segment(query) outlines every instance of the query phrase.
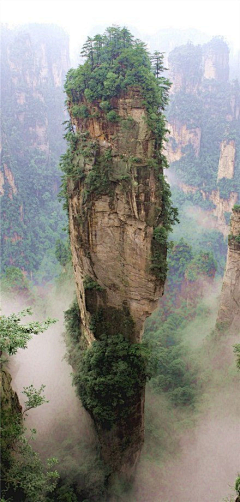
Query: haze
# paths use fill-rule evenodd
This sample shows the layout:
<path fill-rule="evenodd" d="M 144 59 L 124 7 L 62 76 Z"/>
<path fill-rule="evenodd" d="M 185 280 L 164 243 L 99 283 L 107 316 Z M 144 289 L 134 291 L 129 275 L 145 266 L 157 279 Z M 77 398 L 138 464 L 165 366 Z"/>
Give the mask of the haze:
<path fill-rule="evenodd" d="M 153 34 L 162 29 L 171 28 L 185 29 L 189 28 L 196 29 L 210 36 L 220 35 L 237 51 L 240 47 L 240 0 L 184 0 L 180 1 L 174 0 L 105 0 L 101 1 L 95 0 L 1 0 L 1 22 L 13 25 L 28 23 L 53 23 L 61 26 L 70 34 L 70 45 L 72 53 L 83 44 L 89 34 L 93 34 L 104 31 L 106 27 L 113 24 L 124 25 L 131 29 L 134 27 L 139 32 L 139 36 L 144 39 L 144 35 Z"/>

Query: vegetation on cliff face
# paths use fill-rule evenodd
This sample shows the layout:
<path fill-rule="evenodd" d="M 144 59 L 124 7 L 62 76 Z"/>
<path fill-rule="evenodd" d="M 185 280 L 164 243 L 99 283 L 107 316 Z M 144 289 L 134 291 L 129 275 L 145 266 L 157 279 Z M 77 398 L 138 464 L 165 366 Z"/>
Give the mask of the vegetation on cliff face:
<path fill-rule="evenodd" d="M 208 315 L 208 308 L 200 304 L 204 293 L 204 285 L 211 285 L 215 276 L 217 265 L 210 252 L 204 251 L 197 253 L 182 239 L 173 245 L 168 254 L 168 276 L 163 297 L 158 308 L 147 321 L 144 334 L 143 341 L 147 344 L 149 351 L 148 371 L 150 375 L 150 386 L 156 394 L 166 394 L 175 406 L 193 406 L 197 399 L 199 391 L 197 358 L 184 340 L 184 334 L 187 326 L 191 320 L 199 318 L 203 315 Z"/>
<path fill-rule="evenodd" d="M 230 217 L 231 204 L 236 203 L 240 192 L 240 141 L 238 131 L 240 127 L 239 116 L 240 93 L 238 81 L 228 82 L 228 45 L 219 37 L 202 46 L 189 43 L 175 48 L 169 55 L 169 69 L 173 84 L 171 98 L 166 113 L 171 133 L 167 147 L 171 160 L 172 185 L 171 189 L 173 202 L 179 209 L 179 217 L 181 224 L 174 228 L 173 239 L 177 241 L 183 236 L 196 252 L 209 248 L 218 264 L 218 274 L 224 273 L 227 250 L 227 243 L 225 238 Z M 225 167 L 221 172 L 226 175 L 218 179 L 220 160 Z M 210 225 L 209 218 L 210 214 L 214 215 Z"/>

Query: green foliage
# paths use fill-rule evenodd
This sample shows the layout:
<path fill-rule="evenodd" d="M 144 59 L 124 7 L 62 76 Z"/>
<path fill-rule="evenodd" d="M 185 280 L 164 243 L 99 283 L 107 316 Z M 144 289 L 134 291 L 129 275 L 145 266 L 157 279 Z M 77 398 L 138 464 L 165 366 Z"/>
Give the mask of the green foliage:
<path fill-rule="evenodd" d="M 133 86 L 137 85 L 142 89 L 147 108 L 155 107 L 157 113 L 157 102 L 163 108 L 167 101 L 167 93 L 170 85 L 168 80 L 159 74 L 163 72 L 162 55 L 158 53 L 157 60 L 157 79 L 151 71 L 151 61 L 144 44 L 138 40 L 134 40 L 130 32 L 126 28 L 112 27 L 107 29 L 103 36 L 97 35 L 93 38 L 88 37 L 86 44 L 83 47 L 82 55 L 86 58 L 86 62 L 76 70 L 71 69 L 68 73 L 65 89 L 69 99 L 74 103 L 82 99 L 83 94 L 87 100 L 92 102 L 98 100 L 102 103 L 108 102 L 113 97 Z M 155 72 L 156 58 L 154 55 L 153 73 Z"/>
<path fill-rule="evenodd" d="M 175 406 L 185 407 L 194 405 L 199 393 L 197 358 L 184 340 L 185 334 L 190 320 L 198 319 L 201 323 L 201 319 L 209 314 L 208 308 L 200 303 L 202 296 L 201 283 L 199 279 L 208 277 L 209 283 L 213 280 L 216 270 L 216 263 L 211 252 L 202 250 L 197 253 L 186 241 L 182 240 L 173 244 L 168 253 L 168 274 L 163 298 L 159 301 L 159 307 L 145 323 L 145 330 L 143 339 L 150 351 L 148 370 L 151 376 L 149 384 L 153 392 L 160 395 L 165 394 Z M 155 234 L 157 239 L 161 242 L 165 234 L 158 230 Z"/>
<path fill-rule="evenodd" d="M 27 502 L 46 502 L 46 492 L 54 490 L 59 476 L 58 472 L 53 467 L 58 463 L 55 458 L 48 459 L 45 467 L 37 454 L 33 449 L 25 436 L 26 430 L 21 421 L 16 421 L 16 417 L 6 411 L 2 411 L 2 433 L 1 437 L 2 447 L 2 495 L 14 502 L 19 502 L 19 500 L 23 500 Z"/>
<path fill-rule="evenodd" d="M 46 502 L 45 496 L 48 491 L 53 491 L 56 485 L 59 475 L 53 468 L 58 461 L 54 458 L 48 459 L 46 466 L 42 462 L 38 454 L 34 451 L 26 437 L 26 429 L 23 421 L 25 413 L 31 409 L 35 408 L 48 401 L 42 393 L 45 387 L 43 384 L 40 389 L 36 389 L 31 385 L 24 388 L 23 393 L 27 399 L 25 403 L 25 409 L 22 414 L 18 399 L 14 395 L 10 385 L 9 391 L 11 396 L 9 400 L 8 391 L 8 387 L 3 385 L 2 407 L 1 414 L 1 447 L 2 455 L 1 460 L 2 482 L 2 494 L 9 500 L 16 502 L 23 500 L 27 502 Z M 0 338 L 1 350 L 11 355 L 16 353 L 19 348 L 26 348 L 27 342 L 31 339 L 33 334 L 37 334 L 46 330 L 55 320 L 47 319 L 44 323 L 34 322 L 23 325 L 19 324 L 22 318 L 31 313 L 30 308 L 17 314 L 13 314 L 7 317 L 1 315 L 0 322 Z M 2 372 L 4 380 L 6 372 L 3 368 Z M 31 440 L 36 432 L 33 428 Z"/>
<path fill-rule="evenodd" d="M 195 256 L 189 265 L 186 270 L 185 276 L 187 280 L 191 281 L 195 281 L 202 275 L 212 278 L 214 277 L 217 269 L 217 264 L 212 254 L 213 253 L 201 251 L 198 255 Z"/>
<path fill-rule="evenodd" d="M 25 387 L 22 393 L 27 397 L 27 401 L 25 403 L 25 408 L 23 412 L 24 413 L 25 413 L 31 409 L 35 408 L 45 403 L 49 403 L 48 402 L 45 397 L 42 393 L 44 390 L 46 386 L 45 385 L 41 385 L 41 387 L 37 390 L 32 386 L 34 385 L 29 385 L 31 386 Z"/>
<path fill-rule="evenodd" d="M 81 318 L 78 303 L 75 298 L 68 310 L 65 311 L 64 315 L 65 327 L 65 331 L 64 336 L 67 349 L 67 359 L 69 363 L 75 369 L 79 363 L 82 357 L 82 353 L 85 348 L 86 350 L 86 343 L 85 339 L 81 335 Z"/>
<path fill-rule="evenodd" d="M 173 204 L 179 207 L 179 216 L 180 224 L 174 227 L 172 237 L 173 240 L 177 242 L 184 236 L 184 240 L 191 246 L 194 253 L 198 253 L 204 250 L 210 251 L 213 255 L 218 265 L 217 272 L 219 275 L 223 275 L 226 263 L 227 247 L 227 240 L 219 230 L 216 230 L 209 227 L 209 212 L 204 213 L 200 208 L 200 205 L 198 201 L 195 202 L 195 196 L 192 195 L 188 196 L 174 187 L 172 187 L 172 194 Z M 206 205 L 204 209 L 210 209 Z"/>
<path fill-rule="evenodd" d="M 175 94 L 174 95 L 170 102 L 168 110 L 168 118 L 170 122 L 176 120 L 186 125 L 188 129 L 199 127 L 201 127 L 201 123 L 202 105 L 200 98 L 196 96 L 181 91 Z"/>
<path fill-rule="evenodd" d="M 0 318 L 0 347 L 2 352 L 5 352 L 10 355 L 16 354 L 17 350 L 20 348 L 25 349 L 29 340 L 31 339 L 34 334 L 36 335 L 45 331 L 49 326 L 51 324 L 56 322 L 56 320 L 48 318 L 47 320 L 42 323 L 36 322 L 32 322 L 25 325 L 20 324 L 22 318 L 28 315 L 32 315 L 32 311 L 29 308 L 17 314 L 14 313 L 9 316 L 2 315 Z"/>
<path fill-rule="evenodd" d="M 106 116 L 108 121 L 113 122 L 117 122 L 119 120 L 119 116 L 117 114 L 114 110 L 112 110 L 108 112 Z"/>
<path fill-rule="evenodd" d="M 117 421 L 122 420 L 126 420 L 130 413 L 134 404 L 138 402 L 139 396 L 145 384 L 147 373 L 146 369 L 147 355 L 146 349 L 140 344 L 132 344 L 119 334 L 111 337 L 102 336 L 101 340 L 94 342 L 90 348 L 86 350 L 74 376 L 74 382 L 77 388 L 78 393 L 84 406 L 89 412 L 95 421 L 100 423 L 105 428 L 112 428 Z"/>
<path fill-rule="evenodd" d="M 100 104 L 99 105 L 102 110 L 106 113 L 110 111 L 111 109 L 111 105 L 110 101 L 105 100 L 105 101 L 100 102 Z"/>
<path fill-rule="evenodd" d="M 55 251 L 55 255 L 61 266 L 65 267 L 70 260 L 71 258 L 71 254 L 69 246 L 69 243 L 65 243 L 65 242 L 59 239 L 56 242 Z"/>
<path fill-rule="evenodd" d="M 77 299 L 75 299 L 72 304 L 70 308 L 66 311 L 64 316 L 65 320 L 65 324 L 67 331 L 70 335 L 74 342 L 80 341 L 79 340 L 80 336 L 80 332 L 81 320 L 80 313 L 77 301 Z"/>
<path fill-rule="evenodd" d="M 78 105 L 74 104 L 71 110 L 73 117 L 78 118 L 87 118 L 89 115 L 88 109 L 86 105 Z"/>
<path fill-rule="evenodd" d="M 158 227 L 154 229 L 152 241 L 151 265 L 150 268 L 156 277 L 162 281 L 165 281 L 167 274 L 167 264 L 166 260 L 167 250 L 167 236 L 168 234 L 166 228 L 162 227 Z"/>
<path fill-rule="evenodd" d="M 235 482 L 235 489 L 238 495 L 240 496 L 240 476 L 239 474 Z"/>
<path fill-rule="evenodd" d="M 237 235 L 229 234 L 228 239 L 228 243 L 231 244 L 235 244 L 233 243 L 240 244 L 240 234 Z"/>
<path fill-rule="evenodd" d="M 181 45 L 172 50 L 169 56 L 169 64 L 175 71 L 179 72 L 184 75 L 185 79 L 183 83 L 183 86 L 189 85 L 193 86 L 198 83 L 201 75 L 202 55 L 202 50 L 201 46 L 194 46 L 190 41 L 185 45 Z"/>
<path fill-rule="evenodd" d="M 86 303 L 87 309 L 91 314 L 91 329 L 95 336 L 97 340 L 101 339 L 102 335 L 106 334 L 109 336 L 114 336 L 120 329 L 123 336 L 128 340 L 132 340 L 134 332 L 134 322 L 132 317 L 127 306 L 123 305 L 122 309 L 118 309 L 110 306 L 106 307 L 97 307 L 97 298 L 96 291 L 92 291 L 86 291 Z M 101 295 L 104 301 L 104 289 L 103 291 L 103 295 Z"/>
<path fill-rule="evenodd" d="M 95 289 L 101 291 L 104 289 L 95 281 L 89 276 L 86 276 L 83 282 L 84 288 L 86 290 Z"/>
<path fill-rule="evenodd" d="M 239 204 L 235 204 L 233 207 L 233 211 L 238 212 L 240 212 L 240 205 Z"/>
<path fill-rule="evenodd" d="M 189 264 L 193 258 L 193 254 L 191 246 L 181 238 L 179 242 L 174 244 L 170 250 L 168 254 L 168 269 L 169 267 L 168 282 L 172 288 L 179 288 L 179 287 L 184 279 L 186 270 Z"/>

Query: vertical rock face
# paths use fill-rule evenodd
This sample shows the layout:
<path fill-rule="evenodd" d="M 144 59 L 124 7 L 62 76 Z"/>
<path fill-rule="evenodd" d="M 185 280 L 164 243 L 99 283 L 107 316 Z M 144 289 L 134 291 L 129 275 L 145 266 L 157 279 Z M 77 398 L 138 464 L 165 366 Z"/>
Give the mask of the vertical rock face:
<path fill-rule="evenodd" d="M 238 333 L 240 322 L 240 206 L 235 206 L 236 209 L 233 209 L 230 225 L 230 232 L 228 246 L 228 251 L 226 267 L 223 283 L 217 322 L 217 326 L 219 330 L 229 329 L 229 332 Z"/>
<path fill-rule="evenodd" d="M 105 186 L 98 187 L 102 193 L 91 193 L 86 202 L 86 191 L 88 187 L 86 180 L 73 185 L 70 180 L 68 188 L 69 202 L 70 234 L 78 297 L 83 323 L 88 332 L 88 315 L 86 311 L 86 301 L 83 282 L 88 276 L 97 281 L 105 294 L 98 293 L 98 307 L 104 308 L 105 303 L 110 307 L 118 310 L 127 309 L 134 322 L 133 341 L 140 341 L 144 320 L 156 307 L 159 296 L 163 294 L 163 281 L 157 281 L 152 271 L 152 256 L 151 252 L 153 233 L 153 227 L 162 211 L 162 198 L 158 185 L 154 168 L 149 166 L 154 150 L 154 140 L 146 123 L 146 112 L 142 105 L 142 98 L 137 89 L 132 89 L 129 93 L 114 101 L 114 108 L 122 120 L 121 124 L 107 122 L 97 103 L 94 108 L 98 110 L 99 118 L 86 120 L 84 125 L 73 119 L 77 131 L 81 134 L 88 132 L 93 151 L 92 157 L 85 161 L 82 155 L 76 154 L 74 162 L 83 165 L 83 172 L 91 178 L 91 171 L 100 159 L 106 159 L 102 168 L 107 170 Z M 125 129 L 125 121 L 129 121 L 130 128 Z M 163 253 L 164 259 L 166 252 L 164 248 Z"/>
<path fill-rule="evenodd" d="M 154 154 L 154 139 L 146 123 L 146 111 L 142 104 L 142 97 L 137 89 L 132 89 L 127 93 L 114 101 L 114 109 L 121 119 L 120 123 L 108 123 L 98 103 L 94 103 L 94 109 L 98 114 L 98 119 L 73 120 L 80 143 L 84 134 L 88 133 L 88 145 L 93 149 L 89 158 L 75 152 L 73 163 L 82 167 L 82 179 L 75 183 L 71 179 L 68 184 L 70 237 L 78 300 L 84 337 L 89 345 L 103 334 L 114 336 L 122 333 L 132 344 L 140 341 L 145 319 L 156 308 L 158 299 L 163 293 L 166 246 L 162 244 L 161 251 L 163 274 L 162 279 L 157 279 L 153 272 L 152 252 L 154 227 L 157 223 L 163 211 L 162 195 L 154 168 L 149 164 Z M 138 396 L 128 419 L 115 424 L 114 432 L 104 430 L 96 419 L 95 422 L 101 444 L 103 457 L 113 470 L 125 472 L 136 463 L 144 437 L 143 413 L 144 405 L 144 389 L 137 391 Z M 94 171 L 97 164 L 101 165 L 103 176 L 101 184 L 92 191 L 87 179 L 94 183 Z M 129 441 L 128 446 L 123 447 L 123 438 Z M 92 327 L 94 317 L 97 326 Z M 126 129 L 126 121 L 131 125 Z"/>
<path fill-rule="evenodd" d="M 167 235 L 170 221 L 174 221 L 174 209 L 169 206 L 169 188 L 164 179 L 163 170 L 165 159 L 161 150 L 165 134 L 164 118 L 160 110 L 169 83 L 163 79 L 165 86 L 159 95 L 159 82 L 152 72 L 150 59 L 142 45 L 135 41 L 126 29 L 110 28 L 104 34 L 88 40 L 84 47 L 87 59 L 86 63 L 68 74 L 66 85 L 71 120 L 68 134 L 69 148 L 62 161 L 68 202 L 71 248 L 81 322 L 80 345 L 85 346 L 79 368 L 75 370 L 75 382 L 83 404 L 93 418 L 100 442 L 102 455 L 109 474 L 120 472 L 129 477 L 138 459 L 144 438 L 144 390 L 146 378 L 146 358 L 140 343 L 145 319 L 156 308 L 158 297 L 162 295 L 166 274 Z M 156 56 L 157 74 L 161 71 L 158 52 Z"/>
<path fill-rule="evenodd" d="M 169 163 L 171 163 L 180 160 L 184 154 L 183 153 L 185 146 L 192 145 L 195 157 L 199 157 L 201 138 L 201 128 L 187 128 L 186 124 L 182 124 L 178 121 L 173 121 L 173 123 L 169 125 L 169 133 L 170 135 L 169 142 L 166 143 L 166 147 L 167 155 Z"/>
<path fill-rule="evenodd" d="M 221 143 L 221 148 L 218 169 L 218 180 L 222 178 L 225 178 L 232 179 L 234 175 L 235 160 L 236 150 L 235 142 L 234 140 L 226 141 L 226 140 Z"/>
<path fill-rule="evenodd" d="M 204 78 L 209 79 L 215 79 L 219 81 L 227 81 L 229 77 L 229 50 L 225 42 L 220 39 L 214 39 L 206 44 L 205 43 L 203 54 Z"/>

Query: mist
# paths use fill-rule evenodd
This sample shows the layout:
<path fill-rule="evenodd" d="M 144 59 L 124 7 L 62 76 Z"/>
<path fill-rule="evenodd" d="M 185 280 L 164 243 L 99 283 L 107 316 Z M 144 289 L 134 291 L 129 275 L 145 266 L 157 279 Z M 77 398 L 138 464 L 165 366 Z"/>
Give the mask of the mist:
<path fill-rule="evenodd" d="M 208 306 L 209 313 L 204 318 L 198 317 L 186 326 L 184 338 L 197 356 L 199 365 L 199 376 L 203 386 L 195 408 L 179 409 L 173 406 L 164 394 L 156 395 L 148 385 L 146 391 L 145 443 L 132 488 L 125 494 L 121 483 L 113 486 L 108 501 L 139 502 L 188 502 L 197 501 L 220 502 L 233 493 L 234 481 L 239 469 L 239 455 L 238 444 L 240 433 L 239 416 L 240 412 L 239 393 L 239 377 L 237 373 L 232 346 L 238 339 L 232 336 L 220 341 L 212 341 L 210 336 L 214 327 L 218 308 L 221 280 L 216 280 L 210 288 L 209 283 L 204 284 L 202 303 Z M 11 358 L 9 368 L 13 378 L 13 387 L 16 391 L 24 408 L 22 392 L 24 386 L 32 384 L 37 388 L 42 384 L 46 385 L 44 394 L 49 402 L 36 409 L 30 410 L 26 419 L 27 429 L 36 428 L 37 434 L 33 446 L 43 459 L 55 456 L 59 459 L 58 469 L 61 476 L 69 483 L 74 483 L 89 493 L 104 485 L 104 468 L 100 463 L 98 444 L 91 419 L 82 406 L 72 385 L 71 368 L 65 358 L 66 348 L 63 336 L 64 328 L 64 312 L 69 306 L 74 295 L 72 285 L 63 287 L 65 294 L 58 294 L 53 289 L 34 309 L 34 318 L 40 319 L 47 315 L 58 319 L 57 323 L 53 325 L 43 334 L 33 337 L 26 350 L 19 350 L 17 355 Z M 25 307 L 19 298 L 14 303 L 4 300 L 3 305 L 4 314 Z M 91 500 L 101 500 L 92 495 Z"/>
<path fill-rule="evenodd" d="M 215 36 L 222 35 L 231 46 L 233 51 L 237 52 L 240 47 L 239 29 L 240 11 L 240 3 L 236 0 L 221 0 L 217 2 L 213 0 L 206 1 L 194 0 L 183 0 L 179 1 L 175 0 L 149 0 L 147 4 L 144 0 L 115 1 L 105 0 L 99 2 L 95 0 L 72 0 L 68 1 L 64 0 L 43 0 L 1 0 L 1 14 L 2 22 L 12 25 L 31 23 L 53 23 L 63 27 L 70 36 L 70 45 L 71 57 L 75 59 L 87 37 L 105 31 L 106 27 L 114 24 L 126 26 L 138 37 L 147 41 L 149 35 L 155 37 L 160 30 L 173 29 L 180 29 L 184 37 L 184 31 L 192 29 L 192 36 L 194 31 L 203 33 L 208 40 Z M 158 45 L 154 50 L 161 49 L 161 36 Z"/>
<path fill-rule="evenodd" d="M 63 290 L 57 291 L 55 287 L 45 293 L 45 298 L 41 290 L 41 298 L 35 296 L 36 301 L 32 307 L 33 316 L 26 318 L 26 322 L 34 320 L 42 320 L 49 316 L 57 320 L 56 324 L 51 325 L 46 332 L 33 337 L 28 344 L 27 350 L 19 349 L 17 355 L 11 357 L 8 366 L 12 379 L 12 387 L 17 393 L 24 412 L 24 403 L 23 388 L 32 384 L 38 390 L 42 384 L 46 386 L 44 390 L 44 395 L 49 402 L 27 412 L 25 416 L 25 423 L 29 436 L 31 428 L 37 430 L 35 438 L 31 442 L 34 450 L 38 452 L 43 461 L 51 457 L 56 457 L 58 461 L 57 469 L 63 479 L 67 479 L 67 483 L 76 485 L 90 493 L 98 488 L 98 484 L 103 485 L 104 471 L 101 465 L 97 448 L 97 441 L 92 421 L 79 400 L 72 385 L 71 367 L 66 360 L 66 347 L 64 339 L 64 312 L 70 305 L 75 293 L 73 283 L 64 283 Z M 21 298 L 3 298 L 2 305 L 3 314 L 9 315 L 13 312 L 17 312 L 27 307 L 26 302 Z"/>

